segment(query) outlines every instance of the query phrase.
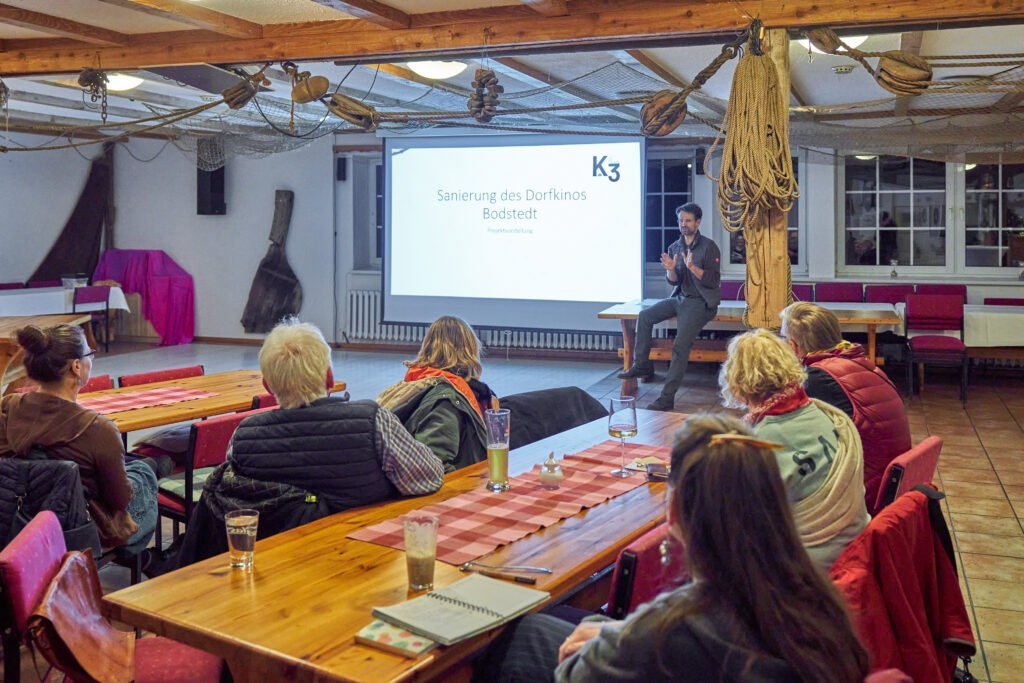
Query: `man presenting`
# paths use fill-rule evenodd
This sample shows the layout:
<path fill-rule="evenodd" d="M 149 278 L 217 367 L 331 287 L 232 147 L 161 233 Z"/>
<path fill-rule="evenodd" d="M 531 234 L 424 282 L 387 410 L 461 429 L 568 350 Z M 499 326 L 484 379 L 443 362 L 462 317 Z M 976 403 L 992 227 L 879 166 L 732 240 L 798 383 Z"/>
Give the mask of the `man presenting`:
<path fill-rule="evenodd" d="M 705 325 L 715 317 L 720 300 L 720 250 L 715 242 L 699 233 L 702 216 L 701 207 L 694 203 L 687 203 L 675 209 L 682 237 L 670 245 L 666 253 L 661 254 L 661 265 L 665 268 L 667 281 L 675 286 L 671 296 L 641 311 L 637 320 L 633 364 L 629 369 L 617 375 L 622 379 L 642 378 L 647 381 L 653 377 L 654 369 L 649 357 L 653 325 L 673 317 L 677 319 L 677 330 L 672 349 L 672 356 L 665 383 L 659 398 L 646 407 L 652 410 L 667 411 L 673 409 L 675 396 L 685 374 L 689 353 L 694 341 Z"/>

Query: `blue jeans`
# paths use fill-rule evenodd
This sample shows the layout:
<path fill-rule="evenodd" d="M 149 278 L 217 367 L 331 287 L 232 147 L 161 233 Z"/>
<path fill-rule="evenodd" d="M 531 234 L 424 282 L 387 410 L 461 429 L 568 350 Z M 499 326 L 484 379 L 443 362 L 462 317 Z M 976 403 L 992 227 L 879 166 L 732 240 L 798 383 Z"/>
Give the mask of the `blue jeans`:
<path fill-rule="evenodd" d="M 136 553 L 147 547 L 154 533 L 158 520 L 157 497 L 157 480 L 155 474 L 150 466 L 139 460 L 125 462 L 125 470 L 133 491 L 127 510 L 138 526 L 137 532 L 130 537 L 128 543 L 123 547 L 129 552 Z"/>
<path fill-rule="evenodd" d="M 717 307 L 708 307 L 702 298 L 678 296 L 665 299 L 641 311 L 636 322 L 636 341 L 634 351 L 634 365 L 641 367 L 650 367 L 649 355 L 654 324 L 676 317 L 677 328 L 676 336 L 673 342 L 671 359 L 668 373 L 659 400 L 674 402 L 675 395 L 681 384 L 688 365 L 688 357 L 694 341 L 706 324 L 712 320 L 717 313 Z"/>

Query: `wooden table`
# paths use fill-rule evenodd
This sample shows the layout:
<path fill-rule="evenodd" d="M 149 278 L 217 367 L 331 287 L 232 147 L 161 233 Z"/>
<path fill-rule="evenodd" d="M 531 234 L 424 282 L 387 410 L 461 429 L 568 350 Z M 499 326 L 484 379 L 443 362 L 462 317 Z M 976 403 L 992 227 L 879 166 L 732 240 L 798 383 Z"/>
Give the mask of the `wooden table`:
<path fill-rule="evenodd" d="M 485 462 L 448 474 L 441 490 L 433 495 L 400 499 L 385 504 L 346 511 L 258 542 L 252 573 L 229 569 L 224 554 L 105 596 L 106 613 L 118 620 L 166 636 L 226 658 L 236 681 L 337 681 L 450 680 L 454 671 L 498 634 L 498 630 L 432 652 L 414 661 L 353 643 L 354 633 L 371 621 L 371 607 L 397 603 L 408 597 L 404 552 L 345 537 L 352 531 L 484 486 Z M 495 564 L 519 563 L 552 567 L 554 574 L 539 576 L 536 588 L 550 592 L 554 602 L 614 562 L 620 549 L 662 521 L 665 483 L 645 485 L 503 547 L 480 559 Z M 607 420 L 603 418 L 511 452 L 509 474 L 516 475 L 543 461 L 553 449 L 556 454 L 576 452 L 607 439 Z M 638 412 L 639 434 L 630 441 L 666 446 L 684 417 L 681 413 Z M 461 578 L 458 568 L 438 561 L 434 583 L 440 588 Z"/>
<path fill-rule="evenodd" d="M 19 360 L 22 354 L 22 350 L 12 335 L 19 329 L 28 325 L 33 325 L 43 328 L 60 324 L 81 325 L 91 320 L 91 314 L 85 313 L 73 313 L 71 314 L 22 316 L 10 316 L 0 317 L 0 389 L 8 384 L 4 380 L 8 368 Z"/>
<path fill-rule="evenodd" d="M 863 327 L 867 333 L 867 355 L 881 365 L 881 360 L 876 357 L 876 334 L 879 326 L 899 326 L 903 322 L 894 305 L 881 303 L 823 302 L 815 302 L 835 313 L 841 325 L 846 329 Z M 642 309 L 658 300 L 635 300 L 610 307 L 597 314 L 600 319 L 620 319 L 623 337 L 623 368 L 628 369 L 632 365 L 636 334 L 635 323 Z M 746 309 L 746 302 L 722 301 L 715 318 L 704 329 L 743 330 L 743 316 Z M 638 382 L 634 379 L 622 380 L 621 392 L 623 396 L 636 394 Z"/>
<path fill-rule="evenodd" d="M 88 398 L 111 394 L 132 393 L 162 387 L 181 387 L 214 393 L 214 396 L 106 414 L 115 424 L 122 433 L 250 409 L 254 396 L 265 393 L 260 370 L 235 370 L 230 371 L 139 385 L 89 393 Z M 345 382 L 336 382 L 333 391 L 345 391 Z"/>

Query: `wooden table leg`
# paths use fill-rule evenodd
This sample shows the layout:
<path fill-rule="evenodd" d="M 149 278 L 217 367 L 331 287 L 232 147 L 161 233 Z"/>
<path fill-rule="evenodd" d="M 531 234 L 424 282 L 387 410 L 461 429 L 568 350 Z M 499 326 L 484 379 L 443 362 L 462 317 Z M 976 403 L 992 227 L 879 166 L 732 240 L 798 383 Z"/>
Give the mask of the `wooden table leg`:
<path fill-rule="evenodd" d="M 636 328 L 636 321 L 632 319 L 621 319 L 621 323 L 623 338 L 623 369 L 627 370 L 632 366 L 633 358 L 633 351 L 635 346 Z M 638 388 L 638 384 L 636 379 L 623 379 L 619 396 L 635 396 Z"/>
<path fill-rule="evenodd" d="M 876 357 L 876 325 L 872 324 L 866 324 L 867 332 L 868 350 L 867 357 L 874 363 L 881 365 Z"/>

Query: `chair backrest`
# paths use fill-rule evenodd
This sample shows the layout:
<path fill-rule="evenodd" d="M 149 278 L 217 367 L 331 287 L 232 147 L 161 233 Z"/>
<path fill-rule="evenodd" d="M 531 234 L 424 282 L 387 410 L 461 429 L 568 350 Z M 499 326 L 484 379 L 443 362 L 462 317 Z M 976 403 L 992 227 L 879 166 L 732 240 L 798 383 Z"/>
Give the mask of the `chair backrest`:
<path fill-rule="evenodd" d="M 864 288 L 864 301 L 872 303 L 887 303 L 892 304 L 903 303 L 907 296 L 914 293 L 914 284 L 892 285 L 867 284 Z"/>
<path fill-rule="evenodd" d="M 254 396 L 251 407 L 253 410 L 277 406 L 278 404 L 276 397 L 271 392 Z"/>
<path fill-rule="evenodd" d="M 19 633 L 23 632 L 27 621 L 60 567 L 62 557 L 67 550 L 60 523 L 53 512 L 45 510 L 38 513 L 0 553 L 0 573 L 14 626 Z"/>
<path fill-rule="evenodd" d="M 912 448 L 893 459 L 886 468 L 879 486 L 874 508 L 875 515 L 903 494 L 920 484 L 931 484 L 934 476 L 943 443 L 941 438 L 933 435 L 926 438 Z"/>
<path fill-rule="evenodd" d="M 958 295 L 936 294 L 909 294 L 906 298 L 906 328 L 908 332 L 912 330 L 962 330 L 964 315 L 964 304 L 962 298 Z"/>
<path fill-rule="evenodd" d="M 227 414 L 193 422 L 190 428 L 189 444 L 186 460 L 186 467 L 193 469 L 221 465 L 225 460 L 226 454 L 231 438 L 240 422 L 251 415 L 267 409 L 260 409 Z"/>
<path fill-rule="evenodd" d="M 1024 306 L 1024 298 L 996 297 L 986 297 L 983 301 L 984 305 L 1022 306 Z"/>
<path fill-rule="evenodd" d="M 863 284 L 856 282 L 821 282 L 814 285 L 814 301 L 823 302 L 862 302 L 864 299 Z"/>
<path fill-rule="evenodd" d="M 59 280 L 39 280 L 27 282 L 25 286 L 28 288 L 41 288 L 58 287 L 62 286 L 62 281 L 58 279 Z"/>
<path fill-rule="evenodd" d="M 967 286 L 963 284 L 935 284 L 924 283 L 916 285 L 915 294 L 938 294 L 955 295 L 961 297 L 962 302 L 966 303 L 967 299 Z"/>
<path fill-rule="evenodd" d="M 25 287 L 24 283 L 20 282 L 7 282 L 3 283 L 0 283 L 0 290 L 5 290 L 20 289 Z"/>
<path fill-rule="evenodd" d="M 809 302 L 814 300 L 814 284 L 792 284 L 791 287 L 792 294 L 795 301 Z"/>
<path fill-rule="evenodd" d="M 527 392 L 511 395 L 500 399 L 501 408 L 508 408 L 511 412 L 510 448 L 517 448 L 608 415 L 607 407 L 578 387 L 563 387 Z"/>
<path fill-rule="evenodd" d="M 727 301 L 739 301 L 743 300 L 743 294 L 744 282 L 740 281 L 723 281 L 721 283 L 721 299 Z"/>
<path fill-rule="evenodd" d="M 76 312 L 79 305 L 95 303 L 102 303 L 106 306 L 109 300 L 110 290 L 110 286 L 85 286 L 74 288 L 73 307 Z"/>
<path fill-rule="evenodd" d="M 120 387 L 128 387 L 151 383 L 204 375 L 205 371 L 203 365 L 192 366 L 163 370 L 146 372 L 120 376 L 118 382 Z"/>
<path fill-rule="evenodd" d="M 105 374 L 92 376 L 88 382 L 79 389 L 79 394 L 104 390 L 113 389 L 113 380 L 109 374 Z"/>
<path fill-rule="evenodd" d="M 615 619 L 623 619 L 634 611 L 640 605 L 648 602 L 662 592 L 679 586 L 689 578 L 682 549 L 676 545 L 672 547 L 671 561 L 667 564 L 663 561 L 662 546 L 668 535 L 668 524 L 663 523 L 626 546 L 619 554 L 613 574 L 605 613 Z"/>

